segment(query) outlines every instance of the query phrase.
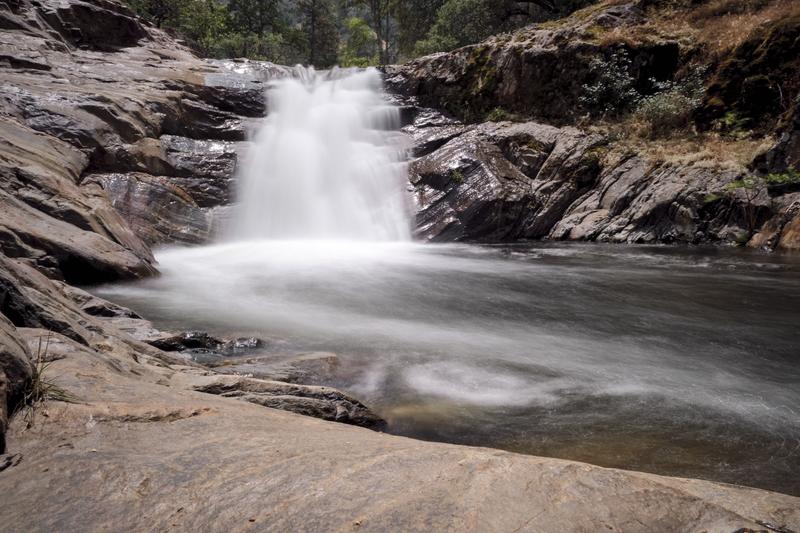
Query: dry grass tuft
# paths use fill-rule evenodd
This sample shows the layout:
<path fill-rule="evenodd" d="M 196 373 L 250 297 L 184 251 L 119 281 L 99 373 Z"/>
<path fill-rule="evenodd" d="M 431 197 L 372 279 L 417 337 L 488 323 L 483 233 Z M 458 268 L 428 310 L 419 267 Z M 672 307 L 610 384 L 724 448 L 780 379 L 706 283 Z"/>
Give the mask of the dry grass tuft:
<path fill-rule="evenodd" d="M 655 161 L 708 168 L 713 168 L 745 173 L 755 157 L 772 147 L 775 141 L 772 137 L 745 138 L 736 138 L 714 132 L 697 133 L 691 130 L 678 130 L 665 137 L 653 138 L 649 133 L 648 125 L 638 122 L 633 116 L 623 121 L 597 123 L 588 129 L 608 136 L 615 140 L 615 151 L 622 153 L 633 152 L 647 157 Z"/>
<path fill-rule="evenodd" d="M 39 337 L 37 352 L 34 361 L 34 373 L 31 385 L 24 399 L 25 410 L 22 416 L 25 422 L 25 427 L 29 429 L 34 426 L 37 416 L 40 412 L 46 416 L 46 406 L 48 402 L 53 401 L 72 403 L 79 402 L 76 397 L 54 383 L 53 378 L 48 374 L 53 361 L 48 358 L 48 354 L 52 333 L 49 332 L 43 344 L 42 337 Z"/>
<path fill-rule="evenodd" d="M 796 0 L 711 0 L 693 7 L 664 9 L 651 12 L 651 20 L 647 25 L 664 32 L 676 35 L 691 35 L 695 41 L 702 45 L 702 49 L 712 57 L 722 56 L 746 41 L 757 28 L 767 23 L 793 16 L 800 15 L 800 3 Z"/>

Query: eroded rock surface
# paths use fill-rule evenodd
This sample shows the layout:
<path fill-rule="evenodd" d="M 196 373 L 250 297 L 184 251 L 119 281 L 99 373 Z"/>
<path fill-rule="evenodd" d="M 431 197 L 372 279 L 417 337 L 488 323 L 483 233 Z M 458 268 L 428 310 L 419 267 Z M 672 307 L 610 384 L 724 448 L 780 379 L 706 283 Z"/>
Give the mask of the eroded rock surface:
<path fill-rule="evenodd" d="M 193 386 L 194 390 L 253 403 L 259 405 L 293 412 L 325 420 L 340 422 L 380 430 L 385 428 L 386 423 L 359 401 L 335 389 L 328 387 L 302 385 L 237 376 L 212 376 L 205 380 L 199 379 Z"/>
<path fill-rule="evenodd" d="M 211 223 L 207 215 L 196 203 L 190 194 L 169 178 L 140 173 L 114 173 L 110 174 L 91 174 L 84 179 L 85 186 L 99 186 L 107 196 L 111 204 L 127 222 L 134 233 L 148 245 L 153 246 L 175 243 L 182 244 L 200 244 L 209 240 L 211 233 Z"/>
<path fill-rule="evenodd" d="M 426 117 L 408 128 L 421 155 L 410 164 L 410 177 L 417 206 L 417 234 L 430 240 L 504 241 L 526 239 L 590 240 L 608 242 L 646 243 L 659 242 L 729 242 L 745 231 L 742 205 L 714 195 L 742 176 L 741 172 L 719 168 L 663 163 L 634 154 L 615 152 L 609 139 L 570 127 L 559 128 L 538 123 L 490 122 L 472 126 L 457 124 L 442 125 Z M 765 195 L 756 202 L 765 209 L 770 202 L 788 208 L 794 203 L 792 195 L 770 199 Z"/>

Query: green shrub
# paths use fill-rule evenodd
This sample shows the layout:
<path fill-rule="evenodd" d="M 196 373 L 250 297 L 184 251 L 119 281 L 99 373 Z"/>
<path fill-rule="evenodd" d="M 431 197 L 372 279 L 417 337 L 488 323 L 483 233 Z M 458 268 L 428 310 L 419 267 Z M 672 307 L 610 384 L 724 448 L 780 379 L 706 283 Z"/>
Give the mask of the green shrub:
<path fill-rule="evenodd" d="M 678 82 L 669 82 L 661 83 L 651 80 L 657 92 L 651 95 L 641 98 L 635 112 L 635 117 L 645 124 L 647 128 L 647 134 L 653 137 L 664 136 L 676 130 L 687 128 L 691 125 L 693 113 L 702 105 L 705 92 L 704 81 L 705 69 L 695 69 L 692 73 Z"/>
<path fill-rule="evenodd" d="M 346 21 L 347 37 L 340 50 L 340 65 L 344 67 L 361 67 L 376 66 L 379 62 L 379 54 L 378 39 L 375 32 L 363 18 L 353 17 Z"/>
<path fill-rule="evenodd" d="M 504 109 L 500 107 L 494 107 L 486 116 L 486 120 L 491 122 L 495 122 L 508 121 L 513 119 L 512 115 Z"/>
<path fill-rule="evenodd" d="M 777 186 L 800 185 L 800 172 L 794 168 L 789 168 L 786 172 L 780 173 L 775 173 L 767 174 L 763 179 L 768 186 Z"/>
<path fill-rule="evenodd" d="M 285 34 L 267 33 L 260 35 L 255 34 L 230 32 L 219 36 L 205 43 L 205 50 L 208 56 L 221 58 L 232 57 L 244 57 L 257 60 L 262 60 L 291 65 L 304 62 L 305 56 L 305 50 L 295 42 L 291 42 Z"/>
<path fill-rule="evenodd" d="M 641 97 L 635 86 L 635 80 L 631 73 L 631 61 L 626 51 L 620 49 L 607 58 L 593 58 L 589 64 L 589 70 L 592 81 L 583 85 L 579 101 L 592 115 L 599 116 L 619 115 L 631 109 L 640 101 Z"/>

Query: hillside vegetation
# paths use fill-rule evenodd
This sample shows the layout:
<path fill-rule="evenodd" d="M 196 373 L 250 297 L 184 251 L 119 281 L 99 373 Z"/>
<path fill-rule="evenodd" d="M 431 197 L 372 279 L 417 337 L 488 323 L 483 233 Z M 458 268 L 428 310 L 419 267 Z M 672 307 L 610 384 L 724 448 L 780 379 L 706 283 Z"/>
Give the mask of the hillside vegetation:
<path fill-rule="evenodd" d="M 457 47 L 477 42 L 499 32 L 513 30 L 530 23 L 559 18 L 596 0 L 285 0 L 128 0 L 138 14 L 159 27 L 171 31 L 184 38 L 202 55 L 219 58 L 242 57 L 286 64 L 308 64 L 324 68 L 338 64 L 344 66 L 363 66 L 393 63 L 426 53 L 452 50 Z"/>

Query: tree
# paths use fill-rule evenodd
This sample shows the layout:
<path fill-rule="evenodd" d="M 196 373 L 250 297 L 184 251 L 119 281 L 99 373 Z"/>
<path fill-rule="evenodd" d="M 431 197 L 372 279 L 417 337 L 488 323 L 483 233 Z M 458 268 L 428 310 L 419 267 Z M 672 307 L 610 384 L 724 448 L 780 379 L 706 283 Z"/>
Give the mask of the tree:
<path fill-rule="evenodd" d="M 374 31 L 377 38 L 379 49 L 379 62 L 387 65 L 390 61 L 391 44 L 392 16 L 393 11 L 401 1 L 395 0 L 360 0 L 361 4 L 367 7 L 370 15 L 369 20 L 371 26 Z"/>
<path fill-rule="evenodd" d="M 346 23 L 347 37 L 341 55 L 341 65 L 347 67 L 365 67 L 376 64 L 378 60 L 378 40 L 376 34 L 365 20 L 357 17 L 351 17 Z"/>
<path fill-rule="evenodd" d="M 424 39 L 435 22 L 438 11 L 446 0 L 406 0 L 397 3 L 395 13 L 397 19 L 398 31 L 397 39 L 398 43 L 398 50 L 402 58 L 409 58 L 413 56 L 416 43 Z"/>
<path fill-rule="evenodd" d="M 219 36 L 225 33 L 228 26 L 228 12 L 226 8 L 215 0 L 184 0 L 184 4 L 178 17 L 178 24 L 176 29 L 186 38 L 204 55 L 212 55 L 212 51 Z"/>
<path fill-rule="evenodd" d="M 179 14 L 179 6 L 175 0 L 130 0 L 130 6 L 137 14 L 160 28 L 165 27 L 170 27 L 174 25 Z"/>
<path fill-rule="evenodd" d="M 299 0 L 298 5 L 302 15 L 304 36 L 306 36 L 308 63 L 316 67 L 327 68 L 336 64 L 338 58 L 339 34 L 335 19 L 333 6 L 330 0 Z"/>
<path fill-rule="evenodd" d="M 419 55 L 442 51 L 448 51 L 458 47 L 478 42 L 492 35 L 513 30 L 530 23 L 543 21 L 562 16 L 591 3 L 596 0 L 446 0 L 437 11 L 436 18 L 425 38 L 417 42 L 413 52 Z"/>
<path fill-rule="evenodd" d="M 258 35 L 266 34 L 280 29 L 280 4 L 279 0 L 230 0 L 228 4 L 228 8 L 231 14 L 232 24 L 237 31 L 248 32 Z"/>
<path fill-rule="evenodd" d="M 436 21 L 432 27 L 426 39 L 417 44 L 415 51 L 419 54 L 424 54 L 441 51 L 447 51 L 462 46 L 478 42 L 494 34 L 505 30 L 504 21 L 509 2 L 502 0 L 447 0 L 442 6 L 437 13 Z"/>

